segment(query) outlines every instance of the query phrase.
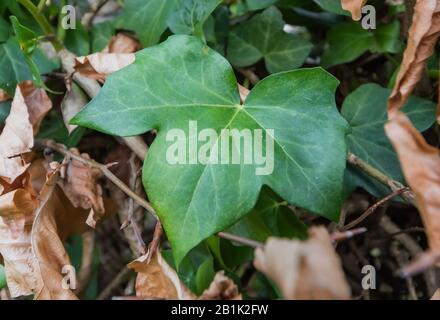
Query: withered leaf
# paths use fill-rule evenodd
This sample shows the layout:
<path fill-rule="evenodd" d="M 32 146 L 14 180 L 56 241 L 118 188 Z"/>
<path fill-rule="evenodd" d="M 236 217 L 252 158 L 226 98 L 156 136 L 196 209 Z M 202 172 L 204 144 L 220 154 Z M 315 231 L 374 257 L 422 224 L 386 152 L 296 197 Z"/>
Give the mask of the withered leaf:
<path fill-rule="evenodd" d="M 75 130 L 77 126 L 69 124 L 70 119 L 82 109 L 86 105 L 88 101 L 87 97 L 80 87 L 74 83 L 73 83 L 70 89 L 65 95 L 61 104 L 61 109 L 63 117 L 64 122 L 68 131 L 71 133 Z"/>
<path fill-rule="evenodd" d="M 72 300 L 77 298 L 71 289 L 71 284 L 65 282 L 65 271 L 70 271 L 71 265 L 70 259 L 64 247 L 64 242 L 69 235 L 82 233 L 88 229 L 85 223 L 87 217 L 88 211 L 76 208 L 72 205 L 56 182 L 59 174 L 58 169 L 55 172 L 49 173 L 47 181 L 40 194 L 41 203 L 36 211 L 36 215 L 32 230 L 31 241 L 34 258 L 33 262 L 34 274 L 37 281 L 37 287 L 35 291 L 35 299 L 41 299 Z M 71 280 L 76 281 L 74 275 L 70 274 L 72 276 Z"/>
<path fill-rule="evenodd" d="M 121 69 L 134 62 L 135 58 L 135 55 L 131 53 L 95 53 L 90 55 L 76 58 L 75 70 L 83 75 L 100 81 L 104 81 L 106 77 L 112 73 Z"/>
<path fill-rule="evenodd" d="M 309 229 L 309 239 L 305 241 L 274 238 L 269 238 L 265 245 L 264 249 L 258 248 L 255 253 L 254 264 L 257 269 L 265 274 L 275 282 L 282 293 L 285 299 L 303 300 L 304 299 L 350 299 L 350 289 L 343 273 L 341 263 L 339 258 L 335 252 L 328 231 L 323 227 L 313 227 Z"/>
<path fill-rule="evenodd" d="M 367 1 L 368 0 L 341 0 L 341 4 L 343 9 L 348 11 L 352 14 L 352 19 L 356 21 L 360 20 L 362 16 L 361 12 L 362 8 Z"/>
<path fill-rule="evenodd" d="M 429 242 L 430 248 L 435 251 L 440 251 L 440 154 L 438 149 L 427 144 L 423 137 L 414 127 L 405 114 L 401 112 L 397 112 L 389 122 L 385 126 L 386 133 L 398 154 L 405 178 L 415 194 L 418 206 L 426 231 Z"/>
<path fill-rule="evenodd" d="M 0 195 L 0 253 L 4 260 L 6 278 L 10 293 L 12 297 L 25 296 L 32 294 L 36 284 L 33 274 L 30 240 L 32 225 L 34 218 L 34 211 L 37 206 L 37 201 L 34 195 L 30 182 L 29 174 L 25 173 L 23 176 L 22 186 L 12 191 L 7 190 L 5 194 Z"/>
<path fill-rule="evenodd" d="M 97 180 L 102 176 L 101 172 L 98 168 L 93 168 L 73 158 L 67 165 L 65 172 L 63 172 L 62 177 L 59 181 L 59 184 L 69 200 L 70 200 L 74 207 L 91 210 L 87 220 L 87 224 L 94 228 L 95 228 L 97 222 L 105 213 L 104 203 L 102 195 L 102 188 Z M 81 154 L 81 158 L 90 159 L 89 154 Z M 79 151 L 76 149 L 71 149 L 70 151 L 75 154 L 80 155 Z"/>
<path fill-rule="evenodd" d="M 152 261 L 148 262 L 148 255 L 144 255 L 129 264 L 128 267 L 137 272 L 136 285 L 136 295 L 140 297 L 149 298 L 175 299 L 184 300 L 189 300 L 197 298 L 180 280 L 177 274 L 167 262 L 163 258 L 158 250 L 151 258 Z"/>
<path fill-rule="evenodd" d="M 27 107 L 29 115 L 29 121 L 32 123 L 34 135 L 36 135 L 39 129 L 41 122 L 45 116 L 52 108 L 52 102 L 44 89 L 35 87 L 32 81 L 26 81 L 19 84 L 19 86 L 23 95 L 25 103 Z"/>
<path fill-rule="evenodd" d="M 138 41 L 122 33 L 118 33 L 117 35 L 112 37 L 109 43 L 105 49 L 101 52 L 105 53 L 131 53 L 135 52 L 139 49 L 140 45 Z"/>
<path fill-rule="evenodd" d="M 423 74 L 426 62 L 433 53 L 435 46 L 440 35 L 440 1 L 434 0 L 418 0 L 414 8 L 414 14 L 412 24 L 409 30 L 407 47 L 405 50 L 402 63 L 399 71 L 393 91 L 388 102 L 388 116 L 390 120 L 405 103 L 416 85 L 419 81 Z"/>
<path fill-rule="evenodd" d="M 225 276 L 223 271 L 219 271 L 215 276 L 213 280 L 208 289 L 205 290 L 199 299 L 202 300 L 242 300 L 242 296 L 239 291 L 237 285 L 230 278 Z"/>
<path fill-rule="evenodd" d="M 25 164 L 21 156 L 24 153 L 29 152 L 32 147 L 34 142 L 32 125 L 30 121 L 28 109 L 20 87 L 18 86 L 15 93 L 10 112 L 5 122 L 5 126 L 0 136 L 0 178 L 11 184 L 15 179 L 26 171 L 28 164 Z"/>

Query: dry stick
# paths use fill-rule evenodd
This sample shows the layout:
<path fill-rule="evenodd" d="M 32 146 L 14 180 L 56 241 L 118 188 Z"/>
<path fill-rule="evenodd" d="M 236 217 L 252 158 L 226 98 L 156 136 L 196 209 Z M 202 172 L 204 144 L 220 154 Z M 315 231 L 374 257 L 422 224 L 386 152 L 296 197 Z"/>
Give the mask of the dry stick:
<path fill-rule="evenodd" d="M 405 186 L 399 182 L 391 178 L 379 170 L 364 161 L 353 153 L 349 152 L 347 156 L 347 161 L 352 165 L 357 167 L 363 171 L 367 174 L 386 186 L 390 188 L 393 193 L 400 189 L 405 188 Z M 406 191 L 401 194 L 404 199 L 408 202 L 416 206 L 414 193 L 408 188 Z"/>
<path fill-rule="evenodd" d="M 362 214 L 356 219 L 348 224 L 342 227 L 341 230 L 346 230 L 351 229 L 363 221 L 370 215 L 374 212 L 382 205 L 391 199 L 403 193 L 408 191 L 409 190 L 408 186 L 403 188 L 399 189 L 388 195 L 371 206 Z"/>
<path fill-rule="evenodd" d="M 142 254 L 146 254 L 146 246 L 144 241 L 143 241 L 141 232 L 136 221 L 134 221 L 134 202 L 133 198 L 129 197 L 128 216 L 128 221 L 132 229 L 136 239 L 139 252 Z M 136 190 L 136 185 L 138 178 L 138 170 L 135 163 L 135 154 L 133 153 L 129 160 L 129 163 L 131 172 L 130 181 L 129 180 L 131 190 Z"/>
<path fill-rule="evenodd" d="M 105 300 L 109 298 L 116 289 L 126 281 L 127 281 L 130 276 L 133 272 L 132 270 L 126 267 L 124 267 L 109 284 L 105 287 L 103 291 L 98 295 L 97 300 Z"/>

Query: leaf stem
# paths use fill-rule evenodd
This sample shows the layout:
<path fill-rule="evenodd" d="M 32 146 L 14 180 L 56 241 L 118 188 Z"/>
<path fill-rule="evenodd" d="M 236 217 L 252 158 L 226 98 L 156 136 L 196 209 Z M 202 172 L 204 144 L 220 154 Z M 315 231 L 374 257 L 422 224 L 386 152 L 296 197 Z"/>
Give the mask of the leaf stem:
<path fill-rule="evenodd" d="M 54 47 L 57 51 L 61 50 L 63 47 L 62 45 L 54 35 L 54 32 L 51 25 L 43 14 L 41 14 L 37 6 L 36 6 L 29 0 L 18 0 L 18 2 L 24 6 L 34 18 L 41 28 L 44 34 L 50 38 L 52 43 Z"/>

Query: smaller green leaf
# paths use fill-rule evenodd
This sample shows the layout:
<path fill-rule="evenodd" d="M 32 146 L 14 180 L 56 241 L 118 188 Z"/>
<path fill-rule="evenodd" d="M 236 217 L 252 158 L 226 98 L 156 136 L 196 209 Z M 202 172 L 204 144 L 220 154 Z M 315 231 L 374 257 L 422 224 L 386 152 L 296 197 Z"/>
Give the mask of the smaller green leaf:
<path fill-rule="evenodd" d="M 196 273 L 195 280 L 195 285 L 196 289 L 195 293 L 200 296 L 203 292 L 203 291 L 207 289 L 214 278 L 215 274 L 213 260 L 212 258 L 208 258 L 202 263 Z"/>
<path fill-rule="evenodd" d="M 311 43 L 299 36 L 290 34 L 283 31 L 284 23 L 281 12 L 275 7 L 270 7 L 260 14 L 256 15 L 248 21 L 235 28 L 230 32 L 227 56 L 229 61 L 234 65 L 238 67 L 244 67 L 252 65 L 264 58 L 267 70 L 272 73 L 294 69 L 300 67 L 308 56 L 312 48 Z"/>
<path fill-rule="evenodd" d="M 15 34 L 19 43 L 21 49 L 24 53 L 26 55 L 30 55 L 35 49 L 38 42 L 38 38 L 37 34 L 28 28 L 20 24 L 18 20 L 15 16 L 11 16 L 10 18 L 13 28 Z"/>
<path fill-rule="evenodd" d="M 391 93 L 391 89 L 386 89 L 374 84 L 365 84 L 354 91 L 346 98 L 342 107 L 341 113 L 349 123 L 351 127 L 351 132 L 347 137 L 347 141 L 349 150 L 358 156 L 364 161 L 380 170 L 397 181 L 404 182 L 404 178 L 399 163 L 397 156 L 384 131 L 384 126 L 387 120 L 386 110 L 387 100 Z M 428 100 L 416 97 L 410 97 L 407 103 L 402 110 L 405 112 L 419 131 L 424 131 L 435 122 L 436 104 Z M 349 166 L 344 180 L 347 185 L 348 192 L 353 190 L 357 186 L 362 187 L 372 194 L 379 197 L 389 193 L 389 189 L 383 186 L 362 172 Z"/>
<path fill-rule="evenodd" d="M 10 97 L 14 95 L 16 84 L 20 82 L 33 79 L 33 75 L 30 68 L 27 63 L 25 56 L 21 50 L 17 40 L 15 38 L 11 38 L 5 43 L 0 45 L 0 87 L 7 92 Z M 38 47 L 31 56 L 39 70 L 38 75 L 46 73 L 58 68 L 59 64 L 58 60 L 49 60 L 43 52 Z"/>
<path fill-rule="evenodd" d="M 228 229 L 230 233 L 262 242 L 266 241 L 268 237 L 273 236 L 279 237 L 298 238 L 303 239 L 307 237 L 307 228 L 305 224 L 298 219 L 293 211 L 287 207 L 287 203 L 283 200 L 267 187 L 264 187 L 261 192 L 257 203 L 251 212 L 238 222 Z"/>
<path fill-rule="evenodd" d="M 179 5 L 178 9 L 171 14 L 168 19 L 168 25 L 173 33 L 178 34 L 194 35 L 202 39 L 204 39 L 203 25 L 214 10 L 221 2 L 221 0 L 182 0 L 183 2 Z"/>
<path fill-rule="evenodd" d="M 158 43 L 162 34 L 166 29 L 169 15 L 176 9 L 180 1 L 181 0 L 126 0 L 123 13 L 118 20 L 117 27 L 135 31 L 139 38 L 143 46 L 148 47 Z"/>
<path fill-rule="evenodd" d="M 386 52 L 395 53 L 398 49 L 400 44 L 399 39 L 400 23 L 396 20 L 388 25 L 381 25 L 375 30 L 366 30 L 362 28 L 361 24 L 354 22 L 344 22 L 337 25 L 331 29 L 327 36 L 327 40 L 329 47 L 322 57 L 322 66 L 329 67 L 339 64 L 350 62 L 356 59 L 368 51 L 380 53 Z"/>
<path fill-rule="evenodd" d="M 177 271 L 179 277 L 182 281 L 192 292 L 201 293 L 206 289 L 207 289 L 211 281 L 208 282 L 209 278 L 215 274 L 213 257 L 206 243 L 201 243 L 190 251 L 186 257 L 182 260 L 177 269 L 173 256 L 172 249 L 160 251 L 163 257 L 171 267 Z"/>

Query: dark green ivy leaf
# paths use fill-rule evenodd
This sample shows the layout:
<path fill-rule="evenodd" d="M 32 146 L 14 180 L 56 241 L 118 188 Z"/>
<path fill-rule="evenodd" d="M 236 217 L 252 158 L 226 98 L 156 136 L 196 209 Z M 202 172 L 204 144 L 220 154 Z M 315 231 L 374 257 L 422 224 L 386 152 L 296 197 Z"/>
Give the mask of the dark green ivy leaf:
<path fill-rule="evenodd" d="M 371 165 L 375 167 L 394 179 L 403 183 L 404 179 L 397 156 L 384 131 L 384 126 L 387 120 L 386 110 L 387 100 L 391 93 L 391 89 L 386 89 L 374 84 L 365 84 L 358 88 L 345 99 L 341 112 L 350 125 L 352 130 L 347 137 L 347 141 L 349 150 Z M 403 109 L 403 111 L 408 115 L 412 122 L 419 131 L 424 131 L 435 122 L 436 104 L 428 100 L 416 97 L 411 97 Z M 351 191 L 357 186 L 362 187 L 375 196 L 380 197 L 389 193 L 389 188 L 383 186 L 368 176 L 356 169 L 349 167 L 346 181 L 350 186 Z"/>
<path fill-rule="evenodd" d="M 27 80 L 32 80 L 33 78 L 30 68 L 27 63 L 25 55 L 21 52 L 17 39 L 11 38 L 5 43 L 0 45 L 0 87 L 7 92 L 9 96 L 13 96 L 14 94 L 17 83 Z M 59 61 L 49 60 L 41 50 L 38 47 L 31 56 L 32 60 L 38 68 L 39 74 L 43 74 L 58 68 Z"/>
<path fill-rule="evenodd" d="M 158 43 L 162 34 L 166 29 L 169 15 L 173 12 L 179 3 L 180 0 L 126 0 L 123 13 L 117 24 L 118 27 L 128 29 L 136 32 L 143 46 L 148 47 Z"/>
<path fill-rule="evenodd" d="M 238 67 L 245 67 L 254 64 L 264 58 L 267 70 L 272 73 L 294 69 L 300 67 L 308 56 L 312 47 L 311 43 L 297 35 L 289 34 L 283 31 L 284 23 L 281 13 L 276 7 L 270 7 L 261 13 L 255 16 L 248 21 L 231 30 L 229 36 L 229 40 L 227 54 L 228 59 L 234 65 Z"/>
<path fill-rule="evenodd" d="M 168 25 L 171 31 L 176 34 L 181 34 L 194 35 L 202 39 L 204 39 L 203 25 L 214 10 L 221 2 L 221 0 L 181 0 L 181 4 L 177 8 L 168 18 Z"/>
<path fill-rule="evenodd" d="M 266 187 L 264 187 L 261 192 L 257 203 L 250 213 L 237 223 L 228 229 L 230 233 L 262 242 L 266 241 L 268 237 L 273 236 L 277 237 L 298 238 L 303 239 L 307 237 L 307 228 L 305 224 L 299 220 L 293 211 L 288 208 L 288 203 L 276 195 L 273 191 Z"/>
<path fill-rule="evenodd" d="M 336 220 L 340 211 L 342 183 L 346 153 L 345 136 L 348 126 L 335 107 L 334 94 L 339 81 L 321 68 L 299 70 L 272 75 L 258 83 L 249 94 L 244 105 L 241 105 L 234 73 L 227 60 L 195 38 L 188 36 L 173 36 L 160 45 L 138 52 L 134 63 L 109 77 L 99 95 L 73 119 L 72 123 L 96 129 L 114 135 L 134 135 L 143 133 L 155 128 L 159 132 L 150 149 L 143 168 L 143 182 L 149 197 L 163 224 L 178 264 L 188 251 L 209 236 L 234 224 L 253 208 L 263 185 L 267 185 L 287 202 Z M 260 131 L 264 137 L 262 154 L 269 154 L 268 160 L 274 159 L 273 172 L 266 175 L 257 175 L 261 167 L 254 164 L 216 164 L 209 154 L 206 164 L 197 160 L 195 164 L 171 164 L 167 159 L 168 149 L 176 146 L 177 141 L 171 142 L 168 133 L 173 129 L 186 136 L 181 141 L 188 143 L 189 121 L 197 121 L 198 131 L 210 127 L 218 135 L 222 129 L 232 128 L 240 130 Z M 272 158 L 265 145 L 272 138 L 274 142 Z M 237 152 L 236 145 L 229 145 L 225 152 Z M 211 137 L 208 141 L 219 147 L 220 141 Z M 241 155 L 243 155 L 243 144 L 239 142 Z"/>
<path fill-rule="evenodd" d="M 367 30 L 363 29 L 360 23 L 354 22 L 345 22 L 337 25 L 331 29 L 327 36 L 327 40 L 329 47 L 324 54 L 322 58 L 322 65 L 327 67 L 352 61 L 359 57 L 363 54 L 368 51 L 375 53 L 382 53 L 386 52 L 393 53 L 397 52 L 400 44 L 399 39 L 400 25 L 398 19 L 387 25 L 379 25 L 376 30 Z"/>

